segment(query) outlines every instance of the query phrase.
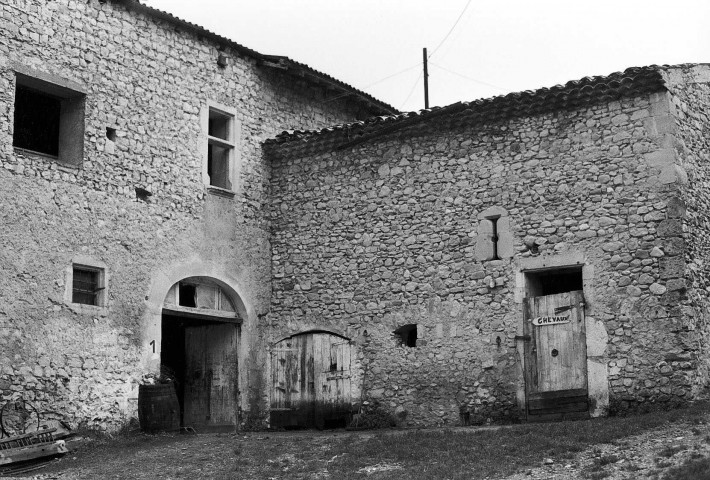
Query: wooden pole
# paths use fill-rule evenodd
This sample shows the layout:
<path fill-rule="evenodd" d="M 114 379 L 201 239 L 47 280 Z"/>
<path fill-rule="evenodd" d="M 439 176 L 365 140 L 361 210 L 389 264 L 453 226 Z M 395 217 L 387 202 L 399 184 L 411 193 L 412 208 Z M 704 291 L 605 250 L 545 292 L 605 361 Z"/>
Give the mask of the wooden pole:
<path fill-rule="evenodd" d="M 425 109 L 429 109 L 429 103 L 428 80 L 428 76 L 427 52 L 427 48 L 423 48 L 423 69 L 424 87 L 424 91 Z"/>

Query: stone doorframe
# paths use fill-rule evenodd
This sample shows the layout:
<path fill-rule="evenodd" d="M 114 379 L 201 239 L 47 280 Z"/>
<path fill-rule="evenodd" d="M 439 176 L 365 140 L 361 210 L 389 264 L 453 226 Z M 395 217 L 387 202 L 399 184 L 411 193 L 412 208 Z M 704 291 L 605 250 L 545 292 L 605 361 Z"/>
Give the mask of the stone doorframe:
<path fill-rule="evenodd" d="M 146 373 L 160 373 L 160 358 L 162 335 L 162 317 L 164 300 L 170 288 L 176 283 L 186 278 L 193 277 L 207 277 L 213 280 L 221 286 L 233 300 L 235 309 L 242 320 L 238 351 L 238 359 L 239 365 L 246 365 L 245 361 L 249 353 L 256 329 L 257 316 L 252 304 L 245 296 L 241 286 L 243 282 L 225 269 L 221 263 L 192 259 L 187 261 L 171 265 L 154 273 L 149 290 L 145 298 L 145 308 L 141 323 L 141 368 Z M 247 368 L 238 368 L 238 385 L 247 385 Z M 240 406 L 245 409 L 246 396 L 240 395 Z M 137 386 L 135 395 L 137 399 Z"/>
<path fill-rule="evenodd" d="M 519 366 L 517 390 L 516 394 L 518 406 L 523 415 L 526 411 L 525 366 L 524 345 L 522 338 L 524 333 L 523 324 L 522 303 L 526 293 L 526 273 L 569 267 L 582 267 L 582 277 L 585 300 L 585 319 L 587 358 L 588 391 L 590 408 L 589 412 L 591 417 L 599 417 L 608 415 L 609 399 L 608 368 L 605 356 L 608 340 L 606 329 L 602 321 L 595 319 L 594 267 L 586 256 L 581 252 L 570 252 L 550 256 L 527 258 L 517 258 L 514 263 L 515 285 L 514 301 L 518 306 L 518 312 L 517 335 L 522 339 L 515 342 Z"/>

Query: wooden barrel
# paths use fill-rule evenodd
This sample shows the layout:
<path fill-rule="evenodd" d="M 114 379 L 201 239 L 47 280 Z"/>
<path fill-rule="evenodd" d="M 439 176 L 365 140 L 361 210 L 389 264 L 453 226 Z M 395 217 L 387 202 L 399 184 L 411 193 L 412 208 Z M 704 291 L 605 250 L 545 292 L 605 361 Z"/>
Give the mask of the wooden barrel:
<path fill-rule="evenodd" d="M 171 382 L 170 384 L 145 385 L 139 385 L 138 408 L 138 413 L 141 430 L 145 432 L 163 432 L 178 431 L 180 428 L 180 413 L 178 400 L 174 386 Z"/>

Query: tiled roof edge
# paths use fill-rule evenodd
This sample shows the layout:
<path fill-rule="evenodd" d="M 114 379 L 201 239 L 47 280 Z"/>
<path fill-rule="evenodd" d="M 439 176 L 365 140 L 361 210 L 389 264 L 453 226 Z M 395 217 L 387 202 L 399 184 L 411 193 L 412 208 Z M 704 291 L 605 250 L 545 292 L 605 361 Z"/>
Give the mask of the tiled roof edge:
<path fill-rule="evenodd" d="M 318 130 L 301 130 L 284 132 L 264 143 L 277 156 L 280 152 L 301 153 L 311 150 L 336 149 L 347 148 L 372 138 L 396 131 L 408 126 L 429 121 L 435 118 L 455 118 L 463 123 L 501 120 L 518 116 L 537 114 L 622 98 L 666 89 L 662 71 L 675 67 L 651 65 L 644 67 L 635 67 L 603 76 L 588 77 L 547 88 L 520 92 L 467 102 L 460 102 L 443 107 L 435 107 L 430 109 L 385 116 L 374 117 L 363 121 L 339 125 Z"/>
<path fill-rule="evenodd" d="M 355 96 L 360 102 L 367 105 L 371 111 L 377 114 L 395 114 L 400 112 L 395 108 L 354 87 L 331 76 L 312 68 L 307 65 L 290 59 L 284 56 L 266 55 L 244 46 L 228 38 L 211 31 L 201 26 L 178 17 L 170 13 L 144 4 L 139 0 L 111 0 L 114 2 L 134 11 L 142 13 L 152 18 L 162 20 L 229 47 L 238 52 L 262 62 L 262 65 L 270 66 L 269 62 L 280 61 L 282 66 L 296 74 L 318 85 L 328 85 L 333 88 L 342 90 L 343 94 Z"/>

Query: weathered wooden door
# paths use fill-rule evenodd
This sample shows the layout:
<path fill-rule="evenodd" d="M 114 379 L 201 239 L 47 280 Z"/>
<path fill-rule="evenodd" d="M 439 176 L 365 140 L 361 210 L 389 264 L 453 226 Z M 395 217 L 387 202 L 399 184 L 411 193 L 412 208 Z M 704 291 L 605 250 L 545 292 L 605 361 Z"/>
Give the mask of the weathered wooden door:
<path fill-rule="evenodd" d="M 526 298 L 524 302 L 524 320 L 525 332 L 528 339 L 525 349 L 526 355 L 526 388 L 528 417 L 542 416 L 553 418 L 578 417 L 588 411 L 587 368 L 583 291 L 573 291 L 553 295 Z"/>
<path fill-rule="evenodd" d="M 232 324 L 211 324 L 198 326 L 189 326 L 185 328 L 185 370 L 183 426 L 193 427 L 197 432 L 233 430 L 237 422 L 237 345 L 238 337 L 237 326 Z"/>
<path fill-rule="evenodd" d="M 351 413 L 351 344 L 349 340 L 329 333 L 319 332 L 299 334 L 284 340 L 276 344 L 271 353 L 272 385 L 271 404 L 271 426 L 276 427 L 313 427 L 322 428 L 332 425 L 344 425 Z"/>

